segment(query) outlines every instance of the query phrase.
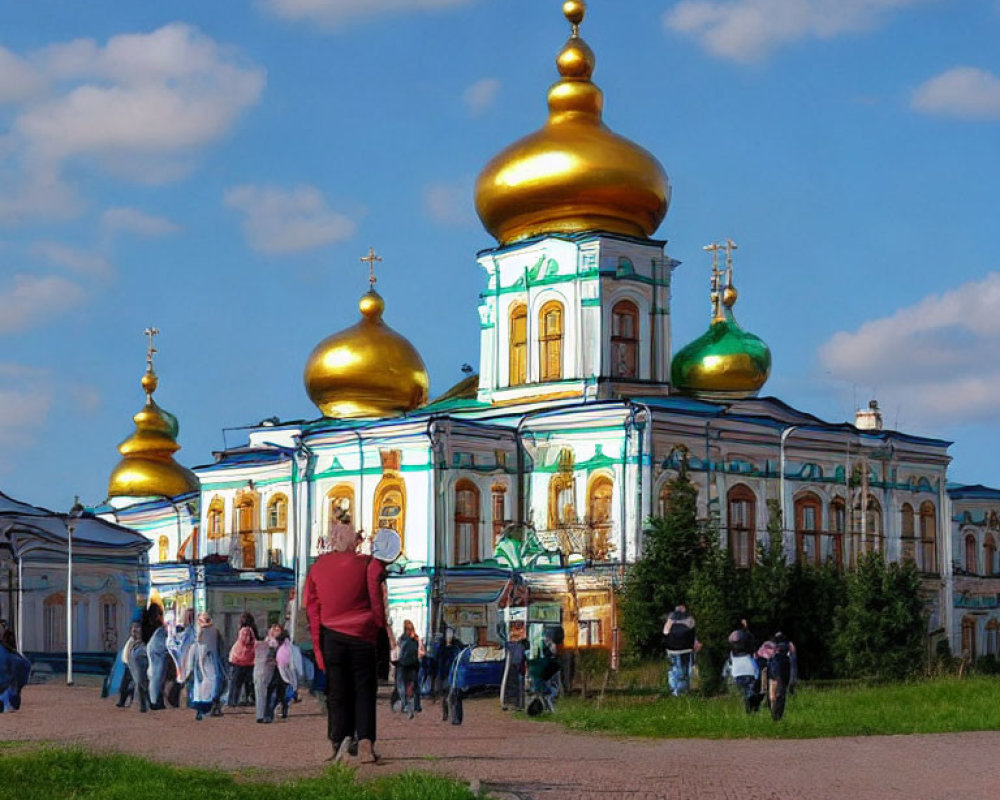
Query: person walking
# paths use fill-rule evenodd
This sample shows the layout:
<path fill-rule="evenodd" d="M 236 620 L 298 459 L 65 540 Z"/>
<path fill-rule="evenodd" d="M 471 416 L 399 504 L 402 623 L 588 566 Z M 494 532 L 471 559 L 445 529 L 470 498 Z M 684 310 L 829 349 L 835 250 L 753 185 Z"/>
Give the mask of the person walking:
<path fill-rule="evenodd" d="M 141 713 L 146 713 L 149 709 L 149 677 L 148 672 L 149 662 L 143 637 L 143 625 L 139 622 L 133 622 L 130 627 L 130 638 L 124 647 L 122 653 L 123 660 L 127 666 L 139 698 L 139 709 Z"/>
<path fill-rule="evenodd" d="M 728 670 L 743 698 L 746 712 L 750 714 L 758 711 L 763 697 L 759 690 L 759 670 L 754 656 L 756 647 L 755 639 L 750 630 L 746 619 L 740 619 L 728 637 L 730 652 L 728 663 Z"/>
<path fill-rule="evenodd" d="M 207 612 L 201 612 L 197 619 L 199 629 L 190 654 L 193 681 L 191 706 L 196 710 L 196 720 L 202 720 L 206 711 L 214 717 L 222 717 L 221 699 L 225 681 L 222 635 L 214 625 L 212 618 Z"/>
<path fill-rule="evenodd" d="M 695 620 L 682 602 L 668 617 L 663 628 L 666 650 L 671 665 L 668 675 L 668 682 L 671 693 L 675 697 L 687 693 L 690 688 L 690 679 L 693 656 L 696 647 Z"/>
<path fill-rule="evenodd" d="M 402 705 L 402 711 L 412 719 L 415 712 L 421 712 L 420 689 L 419 680 L 420 660 L 424 655 L 424 648 L 411 620 L 406 619 L 403 624 L 404 628 L 398 642 L 399 656 L 397 669 L 401 670 L 401 678 L 399 682 Z"/>
<path fill-rule="evenodd" d="M 376 738 L 376 643 L 379 629 L 386 624 L 383 597 L 384 565 L 379 560 L 356 554 L 358 538 L 351 526 L 342 523 L 332 527 L 330 538 L 330 551 L 316 560 L 308 574 L 305 587 L 305 603 L 318 667 L 326 671 L 327 687 L 328 735 L 333 747 L 332 761 L 340 761 L 348 755 L 353 735 L 357 733 L 360 763 L 377 763 L 378 757 L 374 750 Z"/>
<path fill-rule="evenodd" d="M 235 642 L 229 652 L 230 678 L 228 696 L 228 706 L 232 708 L 238 705 L 241 694 L 245 687 L 246 695 L 245 704 L 250 704 L 250 696 L 254 690 L 254 660 L 255 647 L 257 640 L 254 619 L 250 612 L 242 612 L 239 623 L 240 627 Z"/>

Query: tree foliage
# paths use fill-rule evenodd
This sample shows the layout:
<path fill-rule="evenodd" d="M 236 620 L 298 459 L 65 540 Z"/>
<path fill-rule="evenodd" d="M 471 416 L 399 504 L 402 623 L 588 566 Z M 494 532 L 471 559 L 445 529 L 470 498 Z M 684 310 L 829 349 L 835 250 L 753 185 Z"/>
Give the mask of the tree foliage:
<path fill-rule="evenodd" d="M 661 633 L 664 616 L 685 599 L 693 570 L 703 555 L 703 545 L 697 514 L 697 490 L 688 478 L 686 460 L 682 459 L 678 474 L 668 483 L 669 499 L 665 515 L 651 520 L 651 526 L 644 536 L 642 555 L 626 574 L 621 601 L 621 622 L 628 648 L 637 656 L 662 655 Z"/>
<path fill-rule="evenodd" d="M 837 672 L 856 677 L 902 678 L 921 668 L 923 661 L 924 609 L 918 572 L 912 564 L 886 564 L 880 553 L 862 558 L 856 571 L 845 574 L 832 562 L 819 567 L 786 560 L 780 512 L 775 502 L 769 502 L 768 540 L 759 546 L 755 565 L 749 570 L 736 569 L 729 551 L 720 545 L 718 531 L 706 531 L 696 518 L 697 493 L 683 460 L 678 475 L 669 482 L 669 500 L 663 517 L 651 520 L 642 555 L 626 576 L 621 603 L 621 621 L 629 648 L 636 656 L 662 656 L 662 622 L 667 613 L 683 601 L 695 617 L 702 649 L 698 657 L 703 689 L 710 692 L 719 687 L 721 670 L 728 653 L 727 637 L 741 618 L 747 620 L 760 641 L 780 630 L 796 645 L 801 676 L 808 678 L 830 677 Z"/>
<path fill-rule="evenodd" d="M 887 564 L 880 552 L 862 556 L 856 568 L 846 578 L 846 602 L 837 611 L 834 644 L 834 653 L 843 674 L 853 677 L 873 677 L 901 679 L 912 675 L 923 666 L 923 642 L 926 625 L 924 603 L 920 593 L 920 579 L 915 565 L 911 562 Z"/>

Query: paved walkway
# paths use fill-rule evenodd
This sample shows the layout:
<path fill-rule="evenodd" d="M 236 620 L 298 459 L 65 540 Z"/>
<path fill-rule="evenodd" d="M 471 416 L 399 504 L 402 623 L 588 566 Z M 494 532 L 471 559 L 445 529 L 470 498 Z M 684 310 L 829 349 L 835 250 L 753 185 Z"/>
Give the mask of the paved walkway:
<path fill-rule="evenodd" d="M 555 724 L 515 719 L 500 710 L 495 700 L 466 701 L 464 726 L 441 723 L 439 706 L 431 703 L 412 721 L 390 712 L 383 701 L 379 708 L 381 766 L 359 768 L 362 776 L 409 769 L 434 770 L 480 785 L 496 797 L 544 800 L 764 800 L 848 798 L 855 800 L 996 800 L 1000 795 L 1000 732 L 783 741 L 641 740 L 572 733 Z M 240 708 L 222 718 L 195 722 L 193 712 L 171 709 L 141 715 L 136 708 L 119 710 L 94 687 L 28 686 L 20 713 L 0 715 L 0 740 L 46 740 L 136 754 L 178 764 L 213 766 L 233 770 L 249 767 L 274 775 L 316 773 L 331 750 L 324 738 L 325 721 L 316 702 L 310 698 L 292 707 L 290 718 L 271 725 L 256 725 L 252 709 Z"/>

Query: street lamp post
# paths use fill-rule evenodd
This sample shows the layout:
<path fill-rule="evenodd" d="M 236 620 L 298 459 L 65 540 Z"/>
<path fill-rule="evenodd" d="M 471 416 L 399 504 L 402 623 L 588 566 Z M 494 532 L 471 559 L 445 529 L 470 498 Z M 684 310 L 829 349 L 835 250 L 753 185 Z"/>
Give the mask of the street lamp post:
<path fill-rule="evenodd" d="M 784 543 L 787 516 L 785 480 L 786 464 L 785 448 L 787 439 L 799 426 L 794 425 L 786 428 L 782 431 L 780 439 L 779 456 L 779 500 L 781 519 L 782 542 Z"/>
<path fill-rule="evenodd" d="M 77 496 L 68 516 L 67 525 L 67 589 L 66 593 L 67 667 L 66 681 L 68 686 L 73 686 L 73 607 L 72 584 L 73 575 L 72 566 L 72 543 L 77 521 L 81 517 L 84 510 Z"/>

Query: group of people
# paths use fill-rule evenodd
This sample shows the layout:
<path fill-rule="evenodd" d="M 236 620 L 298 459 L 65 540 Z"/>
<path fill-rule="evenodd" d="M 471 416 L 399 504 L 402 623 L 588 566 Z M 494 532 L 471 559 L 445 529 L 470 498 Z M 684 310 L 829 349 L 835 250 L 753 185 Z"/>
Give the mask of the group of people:
<path fill-rule="evenodd" d="M 794 644 L 780 631 L 775 633 L 772 638 L 758 644 L 745 618 L 737 622 L 728 638 L 730 653 L 724 669 L 743 697 L 747 714 L 758 711 L 765 697 L 762 687 L 762 676 L 766 674 L 780 679 L 785 688 L 793 691 L 797 678 L 797 660 Z M 682 602 L 668 615 L 663 627 L 664 644 L 669 662 L 668 685 L 673 697 L 684 694 L 690 690 L 691 672 L 695 654 L 702 648 L 696 634 L 696 621 Z"/>
<path fill-rule="evenodd" d="M 245 702 L 256 705 L 257 723 L 273 722 L 275 710 L 280 706 L 282 716 L 287 717 L 290 698 L 295 696 L 300 676 L 306 671 L 300 654 L 281 625 L 271 625 L 265 637 L 258 640 L 253 615 L 242 614 L 236 642 L 227 653 L 222 635 L 207 612 L 198 613 L 196 626 L 194 612 L 189 610 L 184 622 L 170 629 L 165 622 L 162 607 L 152 603 L 130 629 L 130 635 L 120 654 L 122 666 L 117 707 L 124 708 L 131 706 L 137 694 L 140 712 L 180 706 L 183 695 L 199 721 L 206 716 L 221 717 L 224 699 L 231 708 L 239 703 L 241 694 L 245 694 Z"/>

